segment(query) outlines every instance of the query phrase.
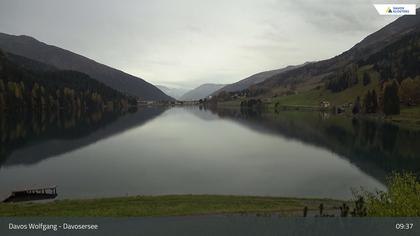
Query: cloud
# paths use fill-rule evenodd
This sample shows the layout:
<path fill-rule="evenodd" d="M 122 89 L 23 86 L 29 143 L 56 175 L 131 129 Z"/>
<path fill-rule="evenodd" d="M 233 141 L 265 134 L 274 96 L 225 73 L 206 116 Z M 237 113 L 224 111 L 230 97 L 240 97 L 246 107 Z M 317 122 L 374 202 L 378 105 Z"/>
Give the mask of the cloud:
<path fill-rule="evenodd" d="M 288 65 L 323 59 L 336 55 L 349 48 L 369 34 L 395 19 L 378 16 L 372 5 L 372 1 L 356 0 L 345 2 L 338 0 L 232 0 L 228 1 L 160 0 L 126 0 L 120 1 L 86 0 L 39 0 L 35 1 L 15 0 L 0 2 L 0 30 L 7 33 L 31 35 L 44 42 L 62 47 L 138 76 L 156 84 L 176 84 L 180 86 L 193 87 L 205 82 L 222 83 L 235 82 L 250 75 L 264 70 L 275 69 Z"/>

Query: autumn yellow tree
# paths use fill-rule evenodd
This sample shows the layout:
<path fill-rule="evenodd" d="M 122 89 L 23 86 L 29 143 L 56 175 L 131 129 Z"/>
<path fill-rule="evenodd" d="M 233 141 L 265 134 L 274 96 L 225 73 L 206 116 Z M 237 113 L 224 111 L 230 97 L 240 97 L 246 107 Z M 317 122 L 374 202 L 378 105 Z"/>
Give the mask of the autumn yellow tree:
<path fill-rule="evenodd" d="M 419 103 L 420 101 L 420 79 L 414 79 L 408 78 L 404 80 L 403 80 L 400 86 L 400 94 L 401 100 L 404 104 L 409 105 L 415 105 Z"/>

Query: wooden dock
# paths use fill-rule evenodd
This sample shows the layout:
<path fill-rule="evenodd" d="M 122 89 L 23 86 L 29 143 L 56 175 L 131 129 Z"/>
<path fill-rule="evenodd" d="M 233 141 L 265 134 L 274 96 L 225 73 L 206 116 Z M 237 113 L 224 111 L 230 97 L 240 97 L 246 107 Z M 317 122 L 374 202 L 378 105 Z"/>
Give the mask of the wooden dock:
<path fill-rule="evenodd" d="M 18 202 L 29 201 L 42 200 L 53 199 L 57 197 L 57 186 L 52 186 L 48 187 L 38 188 L 29 189 L 25 189 L 12 191 L 11 195 L 2 202 Z"/>

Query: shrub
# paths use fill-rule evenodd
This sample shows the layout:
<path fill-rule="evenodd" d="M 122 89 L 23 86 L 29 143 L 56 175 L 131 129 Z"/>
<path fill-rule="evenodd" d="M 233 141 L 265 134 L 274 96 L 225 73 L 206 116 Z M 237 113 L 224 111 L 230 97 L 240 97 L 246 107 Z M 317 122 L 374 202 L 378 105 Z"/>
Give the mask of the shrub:
<path fill-rule="evenodd" d="M 387 179 L 388 192 L 378 191 L 374 193 L 362 190 L 362 192 L 357 194 L 357 197 L 364 197 L 368 216 L 404 217 L 420 217 L 420 183 L 417 179 L 416 175 L 407 172 L 405 173 L 395 173 Z"/>

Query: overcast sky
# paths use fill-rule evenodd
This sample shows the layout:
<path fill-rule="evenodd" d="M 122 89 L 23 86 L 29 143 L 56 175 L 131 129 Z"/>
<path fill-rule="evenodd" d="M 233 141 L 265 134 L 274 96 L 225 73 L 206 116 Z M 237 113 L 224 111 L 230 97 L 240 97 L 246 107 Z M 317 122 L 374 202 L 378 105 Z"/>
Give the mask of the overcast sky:
<path fill-rule="evenodd" d="M 368 35 L 397 18 L 388 16 L 379 16 L 372 3 L 420 3 L 416 1 L 324 0 L 154 0 L 31 0 L 0 0 L 0 32 L 12 34 L 33 36 L 41 41 L 67 49 L 142 78 L 154 84 L 161 84 L 169 86 L 194 87 L 206 82 L 215 83 L 232 83 L 258 72 L 271 69 L 276 69 L 289 65 L 329 58 L 345 51 Z"/>

